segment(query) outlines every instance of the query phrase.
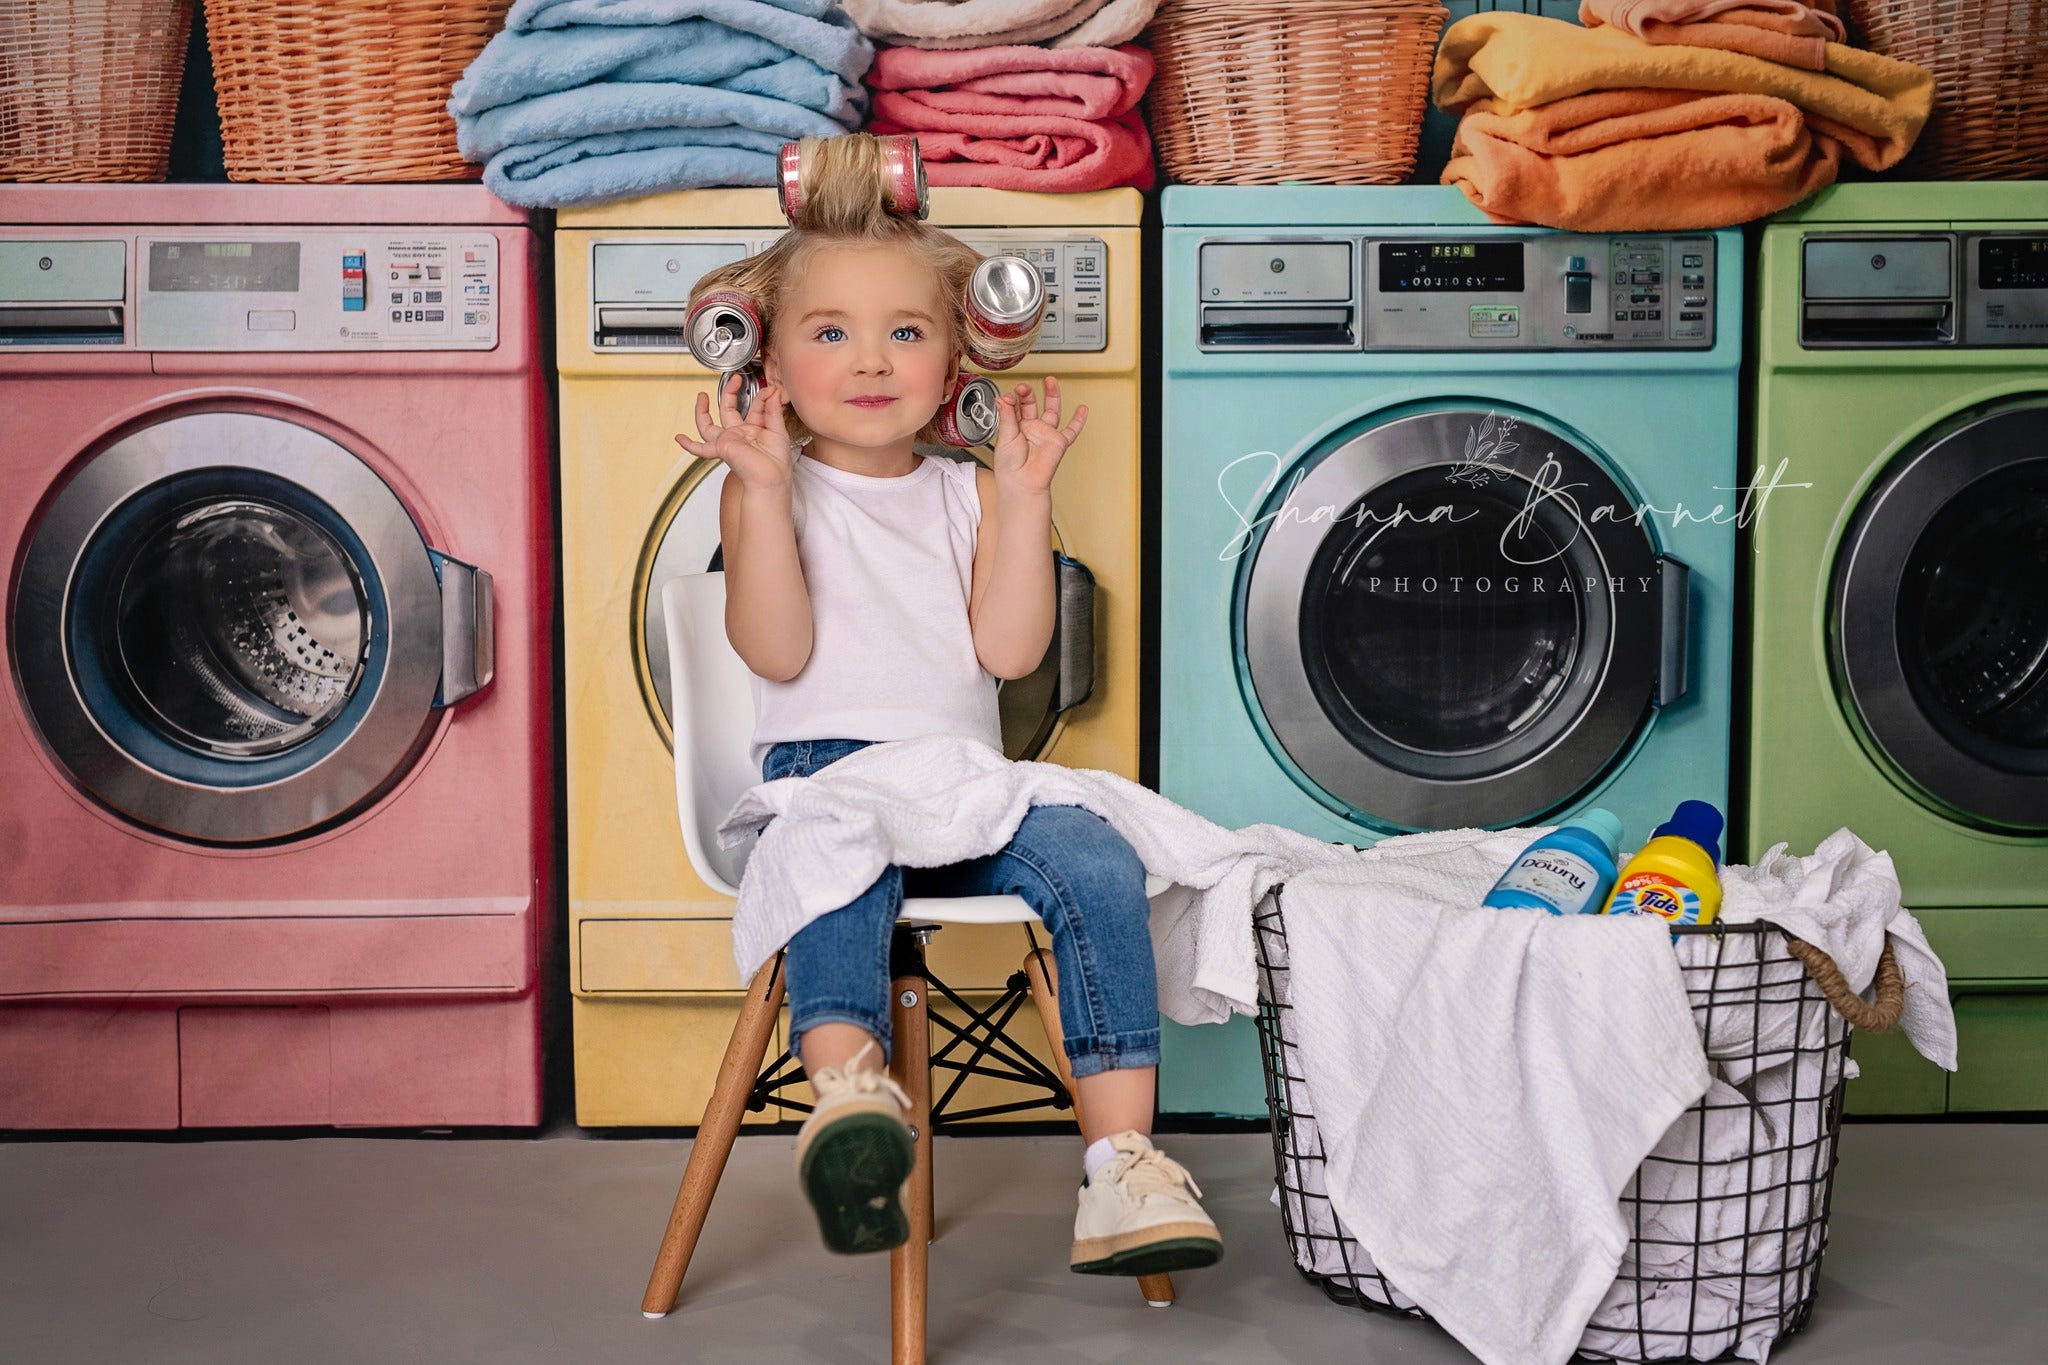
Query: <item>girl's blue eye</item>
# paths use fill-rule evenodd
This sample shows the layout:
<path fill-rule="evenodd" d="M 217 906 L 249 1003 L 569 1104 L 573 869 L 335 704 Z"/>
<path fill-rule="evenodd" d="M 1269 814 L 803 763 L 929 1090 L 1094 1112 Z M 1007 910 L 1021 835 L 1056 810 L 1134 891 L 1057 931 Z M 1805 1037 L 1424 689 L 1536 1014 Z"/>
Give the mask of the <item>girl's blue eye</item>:
<path fill-rule="evenodd" d="M 844 333 L 841 329 L 835 326 L 826 326 L 817 333 L 817 340 L 831 342 L 843 339 Z"/>
<path fill-rule="evenodd" d="M 895 329 L 892 335 L 897 341 L 912 342 L 922 339 L 923 334 L 920 328 L 913 325 L 904 325 Z"/>

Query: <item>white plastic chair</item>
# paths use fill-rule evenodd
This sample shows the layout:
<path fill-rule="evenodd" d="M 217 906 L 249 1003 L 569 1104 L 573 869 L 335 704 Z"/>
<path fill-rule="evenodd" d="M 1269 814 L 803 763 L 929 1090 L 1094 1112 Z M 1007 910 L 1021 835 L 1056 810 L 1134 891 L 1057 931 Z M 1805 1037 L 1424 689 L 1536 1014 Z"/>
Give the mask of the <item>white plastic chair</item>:
<path fill-rule="evenodd" d="M 751 844 L 731 851 L 718 846 L 716 826 L 745 790 L 762 780 L 750 756 L 754 711 L 748 670 L 725 636 L 725 574 L 705 573 L 675 577 L 662 588 L 670 667 L 677 796 L 681 829 L 692 867 L 709 888 L 735 898 Z M 927 1255 L 932 1226 L 929 1012 L 922 944 L 930 925 L 1036 923 L 1038 916 L 1021 897 L 905 898 L 892 951 L 892 1074 L 910 1097 L 917 1156 L 905 1203 L 912 1231 L 908 1242 L 891 1253 L 892 1334 L 897 1365 L 924 1360 Z M 762 1065 L 784 993 L 779 952 L 752 981 L 699 1128 L 642 1306 L 644 1315 L 658 1319 L 672 1310 L 748 1100 L 795 1081 L 780 1063 L 764 1074 Z M 1074 1081 L 1063 1051 L 1053 957 L 1028 936 L 1023 970 L 1069 1104 L 1074 1102 Z M 1149 1304 L 1167 1307 L 1175 1298 L 1169 1275 L 1139 1277 L 1139 1286 Z M 1151 895 L 1164 885 L 1147 881 Z"/>

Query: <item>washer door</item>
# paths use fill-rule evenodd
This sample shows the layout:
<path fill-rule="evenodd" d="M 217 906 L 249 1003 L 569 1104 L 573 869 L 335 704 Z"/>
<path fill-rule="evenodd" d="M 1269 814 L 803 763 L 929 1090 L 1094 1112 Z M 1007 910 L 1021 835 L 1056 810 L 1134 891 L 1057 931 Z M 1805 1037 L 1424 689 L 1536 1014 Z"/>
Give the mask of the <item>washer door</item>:
<path fill-rule="evenodd" d="M 209 411 L 170 418 L 121 438 L 81 466 L 55 496 L 26 550 L 14 611 L 13 642 L 27 708 L 50 750 L 81 788 L 104 805 L 146 827 L 194 841 L 247 845 L 300 837 L 347 817 L 388 789 L 419 751 L 435 706 L 461 698 L 490 679 L 489 576 L 430 551 L 400 501 L 366 464 L 330 439 L 277 417 Z"/>
<path fill-rule="evenodd" d="M 673 748 L 670 671 L 661 593 L 669 578 L 724 569 L 717 513 L 727 468 L 715 461 L 699 461 L 691 467 L 656 523 L 655 549 L 638 579 L 635 618 L 638 624 L 637 654 L 643 691 L 665 741 Z M 1056 568 L 1059 601 L 1054 638 L 1041 665 L 1026 677 L 999 682 L 998 701 L 1005 751 L 1012 759 L 1033 759 L 1046 752 L 1059 732 L 1063 712 L 1086 699 L 1092 689 L 1094 656 L 1093 579 L 1084 566 L 1061 553 Z M 938 447 L 919 447 L 920 453 L 971 459 L 959 451 Z"/>
<path fill-rule="evenodd" d="M 1980 409 L 1932 431 L 1897 459 L 1866 497 L 1836 559 L 1829 630 L 1838 696 L 1869 751 L 1922 803 L 1960 822 L 2005 832 L 2048 833 L 2048 447 L 2042 436 L 2048 396 Z"/>
<path fill-rule="evenodd" d="M 1239 572 L 1235 627 L 1248 701 L 1294 778 L 1315 796 L 1378 828 L 1415 829 L 1518 823 L 1566 804 L 1610 771 L 1655 708 L 1683 694 L 1687 568 L 1657 554 L 1629 496 L 1591 455 L 1527 415 L 1459 408 L 1397 414 L 1310 456 L 1262 509 L 1258 542 Z"/>

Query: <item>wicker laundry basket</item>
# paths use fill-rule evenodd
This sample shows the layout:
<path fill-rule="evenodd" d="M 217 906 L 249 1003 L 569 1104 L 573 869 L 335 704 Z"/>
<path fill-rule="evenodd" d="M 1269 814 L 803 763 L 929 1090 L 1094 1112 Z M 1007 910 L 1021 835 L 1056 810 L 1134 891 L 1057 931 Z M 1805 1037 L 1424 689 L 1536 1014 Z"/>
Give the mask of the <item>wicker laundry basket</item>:
<path fill-rule="evenodd" d="M 2048 0 L 1850 0 L 1847 8 L 1854 35 L 1871 50 L 1922 66 L 1935 75 L 1934 115 L 1899 173 L 1938 179 L 2022 179 L 2048 176 Z"/>
<path fill-rule="evenodd" d="M 38 0 L 0 5 L 0 181 L 162 181 L 165 177 L 192 16 L 192 0 Z"/>
<path fill-rule="evenodd" d="M 1146 98 L 1147 119 L 1167 178 L 1190 184 L 1269 184 L 1295 180 L 1334 184 L 1392 184 L 1404 182 L 1413 166 L 1436 45 L 1448 12 L 1437 0 L 1163 0 L 1143 39 L 1155 56 L 1156 73 Z"/>
<path fill-rule="evenodd" d="M 1804 1326 L 1812 1310 L 1827 1230 L 1850 1029 L 1888 1030 L 1899 1020 L 1905 986 L 1888 945 L 1879 964 L 1875 1005 L 1857 998 L 1827 955 L 1764 924 L 1715 925 L 1680 929 L 1680 934 L 1712 936 L 1714 949 L 1681 969 L 1704 1049 L 1717 1068 L 1754 1077 L 1770 1069 L 1790 1079 L 1783 1093 L 1734 1100 L 1726 1088 L 1713 1090 L 1681 1117 L 1620 1196 L 1632 1237 L 1615 1284 L 1593 1317 L 1577 1358 L 1644 1365 L 1652 1361 L 1720 1358 L 1741 1341 L 1778 1340 Z M 1326 1186 L 1326 1147 L 1311 1106 L 1291 1007 L 1283 887 L 1254 915 L 1261 991 L 1258 1022 L 1275 1150 L 1277 1190 L 1285 1234 L 1299 1271 L 1340 1305 L 1421 1318 L 1428 1315 L 1389 1281 L 1338 1218 Z M 1732 1130 L 1738 1153 L 1721 1150 Z"/>
<path fill-rule="evenodd" d="M 205 0 L 227 170 L 230 180 L 266 182 L 413 181 L 474 178 L 481 173 L 457 152 L 454 122 L 445 108 L 453 83 L 501 26 L 513 0 Z"/>

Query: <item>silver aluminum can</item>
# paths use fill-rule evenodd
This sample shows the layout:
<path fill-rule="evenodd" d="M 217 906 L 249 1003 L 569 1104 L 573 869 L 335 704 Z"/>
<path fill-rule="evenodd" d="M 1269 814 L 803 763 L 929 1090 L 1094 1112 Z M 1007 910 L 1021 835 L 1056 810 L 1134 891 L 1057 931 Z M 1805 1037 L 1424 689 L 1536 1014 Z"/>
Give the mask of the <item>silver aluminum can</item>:
<path fill-rule="evenodd" d="M 754 360 L 760 350 L 761 330 L 758 307 L 754 299 L 737 291 L 720 289 L 706 294 L 690 309 L 685 328 L 687 346 L 695 359 L 707 368 L 722 372 L 743 369 Z"/>
<path fill-rule="evenodd" d="M 948 402 L 942 405 L 935 419 L 936 430 L 946 444 L 962 448 L 990 445 L 999 431 L 999 415 L 996 403 L 1000 391 L 993 381 L 982 375 L 962 374 L 957 380 Z"/>
<path fill-rule="evenodd" d="M 1015 255 L 997 255 L 984 258 L 970 275 L 967 304 L 972 321 L 987 337 L 1006 341 L 1026 334 L 1040 323 L 1047 297 L 1041 272 L 1031 263 Z"/>

